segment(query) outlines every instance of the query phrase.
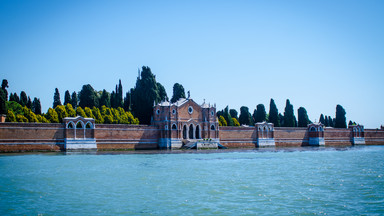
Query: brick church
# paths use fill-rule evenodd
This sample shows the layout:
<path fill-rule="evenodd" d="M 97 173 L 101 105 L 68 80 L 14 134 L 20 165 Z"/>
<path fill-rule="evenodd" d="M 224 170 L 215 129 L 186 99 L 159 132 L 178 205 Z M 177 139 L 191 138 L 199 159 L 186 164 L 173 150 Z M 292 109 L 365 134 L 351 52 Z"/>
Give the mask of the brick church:
<path fill-rule="evenodd" d="M 206 140 L 219 141 L 219 135 L 218 128 L 219 124 L 216 117 L 216 105 L 212 106 L 204 102 L 203 104 L 199 105 L 189 97 L 179 99 L 177 102 L 173 103 L 166 101 L 154 105 L 152 121 L 152 125 L 156 125 L 160 129 L 159 146 L 161 148 L 179 148 L 189 142 L 195 142 L 199 140 Z"/>

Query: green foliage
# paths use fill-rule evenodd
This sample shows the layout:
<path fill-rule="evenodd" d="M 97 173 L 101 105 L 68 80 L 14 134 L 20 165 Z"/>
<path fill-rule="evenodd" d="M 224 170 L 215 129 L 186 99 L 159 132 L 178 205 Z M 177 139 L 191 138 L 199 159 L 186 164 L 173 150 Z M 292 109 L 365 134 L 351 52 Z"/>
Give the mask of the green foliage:
<path fill-rule="evenodd" d="M 274 127 L 280 127 L 280 120 L 278 110 L 276 105 L 274 101 L 275 100 L 271 98 L 270 103 L 269 116 L 268 120 L 269 122 L 274 124 Z"/>
<path fill-rule="evenodd" d="M 233 124 L 233 126 L 240 126 L 240 124 L 236 118 L 232 118 Z"/>
<path fill-rule="evenodd" d="M 109 107 L 111 107 L 111 96 L 109 92 L 108 92 L 104 89 L 101 94 L 99 104 L 100 107 L 104 106 Z"/>
<path fill-rule="evenodd" d="M 231 115 L 229 113 L 229 109 L 227 105 L 223 111 L 223 116 L 227 123 L 227 126 L 232 126 L 234 125 L 233 122 Z"/>
<path fill-rule="evenodd" d="M 44 116 L 40 115 L 36 115 L 36 117 L 38 121 L 38 122 L 43 123 L 50 123 Z"/>
<path fill-rule="evenodd" d="M 65 91 L 64 104 L 72 103 L 71 102 L 71 96 L 69 91 L 67 91 L 69 90 Z"/>
<path fill-rule="evenodd" d="M 141 76 L 137 80 L 135 88 L 133 92 L 132 99 L 132 109 L 134 113 L 138 118 L 142 124 L 150 124 L 151 120 L 151 117 L 153 113 L 152 108 L 153 110 L 153 104 L 159 102 L 166 96 L 162 89 L 163 87 L 159 85 L 156 81 L 155 77 L 152 73 L 150 68 L 144 66 L 142 67 Z"/>
<path fill-rule="evenodd" d="M 4 92 L 5 96 L 5 101 L 8 101 L 8 93 L 7 88 L 9 87 L 8 85 L 8 81 L 5 79 L 2 80 L 1 90 Z"/>
<path fill-rule="evenodd" d="M 38 122 L 38 120 L 36 116 L 32 111 L 32 110 L 26 107 L 21 108 L 23 109 L 24 117 L 28 119 L 28 122 Z"/>
<path fill-rule="evenodd" d="M 179 83 L 175 83 L 173 87 L 173 95 L 171 99 L 171 103 L 175 103 L 177 101 L 181 98 L 186 98 L 185 93 L 184 87 L 180 84 Z"/>
<path fill-rule="evenodd" d="M 295 127 L 296 122 L 295 124 L 296 119 L 294 115 L 294 112 L 293 105 L 291 105 L 289 99 L 286 100 L 286 105 L 284 115 L 284 127 Z"/>
<path fill-rule="evenodd" d="M 342 106 L 341 105 L 337 105 L 336 108 L 336 118 L 334 126 L 336 128 L 345 128 L 347 127 L 346 122 L 346 112 Z"/>
<path fill-rule="evenodd" d="M 74 109 L 77 108 L 78 102 L 78 100 L 77 93 L 74 91 L 71 96 L 71 104 Z"/>
<path fill-rule="evenodd" d="M 325 127 L 329 127 L 329 123 L 328 118 L 325 114 L 324 123 Z"/>
<path fill-rule="evenodd" d="M 41 110 L 41 106 L 40 99 L 39 99 L 35 97 L 32 103 L 32 110 L 35 114 L 40 115 L 42 114 Z"/>
<path fill-rule="evenodd" d="M 6 101 L 7 103 L 6 92 L 2 89 L 0 89 L 0 114 L 6 114 L 7 112 Z"/>
<path fill-rule="evenodd" d="M 130 91 L 126 93 L 126 95 L 124 99 L 124 105 L 123 105 L 125 110 L 127 111 L 131 111 L 131 105 L 132 97 L 132 93 L 133 89 L 130 90 Z"/>
<path fill-rule="evenodd" d="M 7 113 L 6 120 L 4 121 L 9 122 L 14 122 L 18 121 L 16 119 L 16 117 L 13 111 L 12 110 L 8 110 Z"/>
<path fill-rule="evenodd" d="M 8 101 L 7 103 L 6 101 L 7 109 L 7 110 L 11 110 L 15 115 L 19 114 L 24 115 L 22 107 L 20 104 L 14 101 Z"/>
<path fill-rule="evenodd" d="M 330 127 L 334 127 L 333 118 L 332 120 L 331 116 L 328 116 L 328 122 Z"/>
<path fill-rule="evenodd" d="M 80 107 L 77 107 L 76 111 L 76 115 L 81 116 L 85 118 L 87 118 L 87 117 L 83 109 L 81 108 L 83 107 L 78 106 Z"/>
<path fill-rule="evenodd" d="M 99 124 L 103 124 L 104 123 L 104 119 L 103 116 L 102 116 L 100 111 L 99 108 L 93 107 L 92 109 L 92 113 L 94 117 L 95 121 L 95 123 Z"/>
<path fill-rule="evenodd" d="M 227 126 L 227 123 L 224 117 L 222 116 L 220 116 L 219 119 L 219 126 Z"/>
<path fill-rule="evenodd" d="M 94 119 L 95 118 L 93 114 L 91 109 L 89 107 L 85 107 L 84 109 L 85 115 L 89 118 L 93 118 Z"/>
<path fill-rule="evenodd" d="M 319 120 L 320 123 L 325 124 L 324 116 L 325 115 L 321 114 Z"/>
<path fill-rule="evenodd" d="M 27 108 L 32 109 L 32 102 L 30 97 L 28 95 L 28 99 L 26 107 L 27 105 Z"/>
<path fill-rule="evenodd" d="M 237 110 L 233 109 L 230 109 L 229 112 L 232 118 L 236 118 L 238 121 L 238 114 Z"/>
<path fill-rule="evenodd" d="M 79 100 L 80 98 L 79 106 L 83 108 L 88 107 L 94 107 L 92 106 L 98 107 L 98 98 L 96 93 L 92 86 L 89 84 L 85 85 L 83 85 L 82 89 L 79 94 Z"/>
<path fill-rule="evenodd" d="M 21 114 L 17 114 L 16 117 L 17 122 L 27 123 L 28 121 L 28 119 L 22 115 Z"/>
<path fill-rule="evenodd" d="M 54 123 L 59 123 L 59 118 L 57 112 L 56 113 L 55 109 L 51 108 L 49 108 L 47 114 L 46 112 L 45 117 L 49 122 Z"/>
<path fill-rule="evenodd" d="M 55 91 L 53 101 L 53 107 L 51 108 L 56 108 L 56 106 L 61 105 L 62 105 L 60 98 L 60 96 L 58 88 L 55 88 Z"/>
<path fill-rule="evenodd" d="M 20 105 L 22 106 L 26 106 L 28 102 L 28 98 L 25 92 L 23 91 L 21 91 L 20 98 Z"/>
<path fill-rule="evenodd" d="M 65 106 L 66 111 L 67 113 L 67 117 L 76 117 L 76 112 L 70 103 L 67 103 Z"/>
<path fill-rule="evenodd" d="M 256 123 L 258 122 L 262 122 L 266 121 L 266 112 L 265 108 L 263 104 L 258 104 L 256 110 L 256 115 L 254 119 Z"/>
<path fill-rule="evenodd" d="M 67 117 L 68 117 L 68 115 L 66 111 L 66 107 L 63 105 L 57 105 L 55 108 L 55 110 L 58 115 L 59 122 L 62 123 L 64 118 Z"/>
<path fill-rule="evenodd" d="M 250 113 L 249 112 L 249 108 L 245 106 L 243 106 L 240 108 L 240 112 L 239 121 L 240 125 L 253 125 L 253 121 Z"/>
<path fill-rule="evenodd" d="M 14 101 L 18 103 L 20 103 L 20 99 L 18 95 L 16 94 L 18 93 L 13 93 L 15 94 L 11 94 L 10 97 L 9 101 Z"/>
<path fill-rule="evenodd" d="M 310 122 L 308 117 L 306 109 L 304 107 L 300 107 L 298 110 L 298 127 L 307 127 Z"/>

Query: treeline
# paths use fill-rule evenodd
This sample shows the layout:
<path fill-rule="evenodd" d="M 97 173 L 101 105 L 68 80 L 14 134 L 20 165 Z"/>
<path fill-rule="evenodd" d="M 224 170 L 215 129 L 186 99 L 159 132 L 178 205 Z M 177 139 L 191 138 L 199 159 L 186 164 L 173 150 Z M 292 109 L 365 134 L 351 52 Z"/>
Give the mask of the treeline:
<path fill-rule="evenodd" d="M 275 127 L 305 127 L 312 122 L 309 118 L 306 110 L 304 107 L 300 107 L 297 111 L 298 118 L 295 117 L 293 105 L 291 104 L 289 99 L 286 100 L 286 105 L 284 110 L 284 114 L 279 113 L 276 105 L 273 99 L 270 100 L 269 112 L 267 113 L 264 104 L 258 104 L 251 115 L 248 107 L 244 106 L 240 107 L 240 115 L 235 109 L 231 109 L 227 106 L 222 110 L 217 112 L 217 116 L 219 121 L 219 126 L 231 126 L 250 125 L 254 125 L 255 123 L 262 122 L 266 121 L 267 122 L 273 123 Z M 346 113 L 344 109 L 341 105 L 336 105 L 336 115 L 335 119 L 330 116 L 325 116 L 321 113 L 319 121 L 328 127 L 342 128 L 346 128 Z"/>
<path fill-rule="evenodd" d="M 64 117 L 73 117 L 79 115 L 85 117 L 95 118 L 96 123 L 100 123 L 139 124 L 150 124 L 153 111 L 153 104 L 158 103 L 163 100 L 168 100 L 167 94 L 163 85 L 157 82 L 155 76 L 149 67 L 143 66 L 137 77 L 135 87 L 130 89 L 123 98 L 123 87 L 120 79 L 119 82 L 111 93 L 104 89 L 100 91 L 95 90 L 90 84 L 83 85 L 79 93 L 75 91 L 71 93 L 67 89 L 64 94 L 64 103 L 61 102 L 60 92 L 57 87 L 54 92 L 52 108 L 48 109 L 47 113 L 42 113 L 41 108 L 40 99 L 36 98 L 32 101 L 23 90 L 20 94 L 20 98 L 16 93 L 11 93 L 8 102 L 8 93 L 6 89 L 9 83 L 3 79 L 2 89 L 0 93 L 0 114 L 7 114 L 7 121 L 28 122 L 50 122 L 54 123 L 61 122 Z M 173 87 L 173 95 L 170 101 L 174 102 L 181 98 L 185 98 L 185 91 L 182 85 L 176 83 Z"/>

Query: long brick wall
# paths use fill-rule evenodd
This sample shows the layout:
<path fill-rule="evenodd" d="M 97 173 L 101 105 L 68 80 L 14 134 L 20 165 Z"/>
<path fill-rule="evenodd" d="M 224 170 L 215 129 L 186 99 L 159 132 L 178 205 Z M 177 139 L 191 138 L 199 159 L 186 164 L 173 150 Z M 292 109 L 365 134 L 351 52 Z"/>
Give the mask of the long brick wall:
<path fill-rule="evenodd" d="M 226 147 L 231 148 L 251 147 L 255 147 L 257 135 L 254 127 L 221 127 L 219 128 L 219 132 L 220 144 L 221 144 Z"/>
<path fill-rule="evenodd" d="M 275 145 L 279 147 L 290 146 L 304 146 L 308 145 L 308 135 L 307 128 L 288 128 L 276 127 L 274 130 Z"/>
<path fill-rule="evenodd" d="M 384 145 L 384 130 L 374 129 L 365 129 L 364 131 L 365 141 L 367 145 Z"/>

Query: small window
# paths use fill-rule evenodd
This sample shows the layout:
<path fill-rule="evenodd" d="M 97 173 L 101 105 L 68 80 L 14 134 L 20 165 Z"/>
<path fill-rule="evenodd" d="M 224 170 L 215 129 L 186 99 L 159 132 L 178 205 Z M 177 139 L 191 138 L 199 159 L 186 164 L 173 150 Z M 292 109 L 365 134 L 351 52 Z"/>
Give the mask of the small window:
<path fill-rule="evenodd" d="M 68 124 L 68 128 L 73 129 L 74 127 L 73 123 L 71 122 Z"/>
<path fill-rule="evenodd" d="M 92 123 L 90 122 L 89 121 L 86 125 L 87 130 L 88 129 L 91 129 L 92 127 Z"/>
<path fill-rule="evenodd" d="M 311 126 L 310 131 L 316 131 L 316 130 L 313 126 L 312 128 Z"/>
<path fill-rule="evenodd" d="M 79 121 L 76 125 L 76 128 L 83 128 L 83 124 L 80 122 Z"/>
<path fill-rule="evenodd" d="M 213 125 L 211 125 L 211 130 L 215 130 L 215 126 Z"/>
<path fill-rule="evenodd" d="M 214 116 L 214 111 L 211 111 L 211 116 Z"/>
<path fill-rule="evenodd" d="M 165 130 L 168 130 L 168 125 L 165 125 Z"/>
<path fill-rule="evenodd" d="M 192 114 L 193 112 L 193 107 L 191 106 L 189 106 L 188 109 L 189 114 Z"/>
<path fill-rule="evenodd" d="M 172 130 L 177 130 L 177 128 L 176 124 L 173 124 L 172 126 Z"/>
<path fill-rule="evenodd" d="M 174 108 L 172 111 L 173 116 L 174 115 L 176 114 L 176 110 Z"/>
<path fill-rule="evenodd" d="M 158 108 L 156 111 L 157 116 L 158 115 L 160 114 L 160 110 Z"/>

